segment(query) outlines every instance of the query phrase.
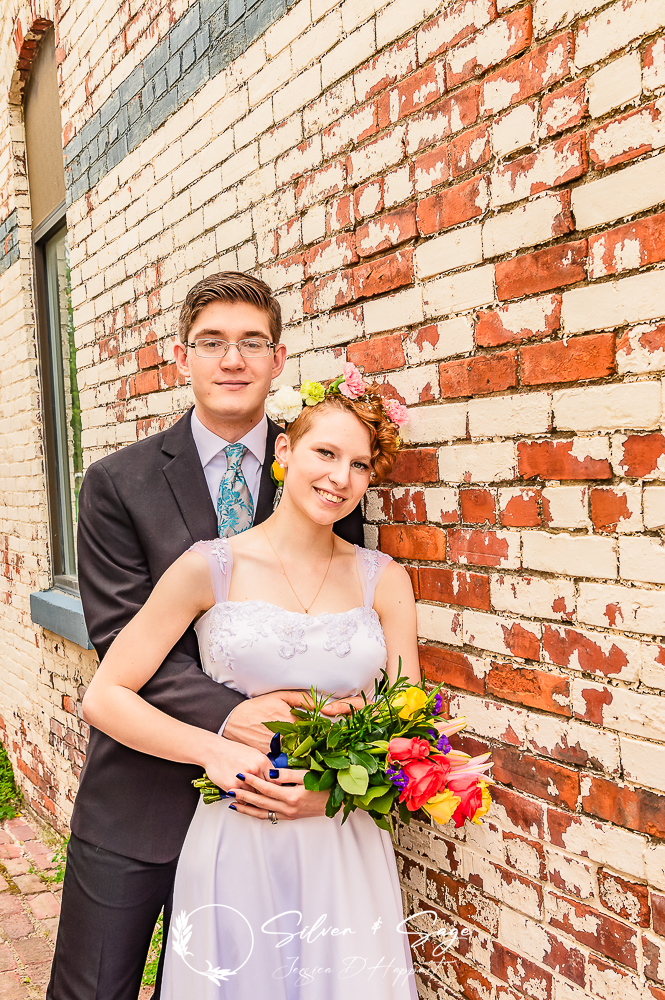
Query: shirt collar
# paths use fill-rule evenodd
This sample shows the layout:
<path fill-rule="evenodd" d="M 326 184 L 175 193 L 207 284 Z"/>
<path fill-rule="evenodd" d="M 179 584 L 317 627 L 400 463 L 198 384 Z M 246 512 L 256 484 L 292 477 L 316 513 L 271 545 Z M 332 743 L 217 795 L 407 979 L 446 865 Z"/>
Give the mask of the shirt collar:
<path fill-rule="evenodd" d="M 198 417 L 194 409 L 191 418 L 191 427 L 194 440 L 203 468 L 204 468 L 230 443 L 204 426 Z M 264 413 L 261 420 L 239 440 L 255 457 L 260 465 L 264 464 L 268 426 L 267 417 Z"/>

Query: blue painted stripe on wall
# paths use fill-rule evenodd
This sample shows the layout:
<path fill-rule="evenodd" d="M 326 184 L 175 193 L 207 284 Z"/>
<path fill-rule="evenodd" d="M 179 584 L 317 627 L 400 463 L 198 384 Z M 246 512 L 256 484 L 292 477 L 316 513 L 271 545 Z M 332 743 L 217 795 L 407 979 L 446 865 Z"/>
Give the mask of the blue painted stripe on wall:
<path fill-rule="evenodd" d="M 197 0 L 147 56 L 129 75 L 64 149 L 68 206 L 96 185 L 106 174 L 162 124 L 199 89 L 244 51 L 296 1 L 290 0 Z"/>
<path fill-rule="evenodd" d="M 18 214 L 15 208 L 0 226 L 0 274 L 4 273 L 19 257 L 18 232 Z"/>

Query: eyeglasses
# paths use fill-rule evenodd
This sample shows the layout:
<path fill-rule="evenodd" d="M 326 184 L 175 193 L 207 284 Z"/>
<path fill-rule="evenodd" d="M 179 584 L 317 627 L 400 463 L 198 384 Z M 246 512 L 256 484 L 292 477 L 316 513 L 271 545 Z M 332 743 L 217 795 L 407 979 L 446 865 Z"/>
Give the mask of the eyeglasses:
<path fill-rule="evenodd" d="M 261 337 L 242 339 L 236 343 L 230 344 L 224 340 L 206 337 L 202 337 L 193 342 L 188 342 L 187 346 L 194 349 L 197 356 L 205 358 L 220 357 L 225 357 L 230 346 L 234 346 L 242 357 L 253 358 L 266 357 L 276 345 Z"/>

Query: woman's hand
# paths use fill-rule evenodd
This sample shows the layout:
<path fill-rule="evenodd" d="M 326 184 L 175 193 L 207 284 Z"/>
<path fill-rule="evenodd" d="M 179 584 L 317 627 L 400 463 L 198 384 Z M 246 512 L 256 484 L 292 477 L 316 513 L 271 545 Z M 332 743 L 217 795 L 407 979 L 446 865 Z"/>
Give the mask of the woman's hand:
<path fill-rule="evenodd" d="M 202 765 L 211 781 L 223 790 L 243 788 L 243 779 L 237 776 L 253 774 L 268 780 L 273 765 L 269 758 L 259 750 L 215 735 Z"/>
<path fill-rule="evenodd" d="M 315 792 L 305 789 L 303 783 L 306 770 L 281 769 L 278 778 L 266 780 L 255 773 L 245 773 L 245 782 L 235 789 L 235 803 L 237 811 L 257 818 L 267 820 L 269 811 L 275 812 L 278 820 L 289 820 L 321 816 L 325 815 L 325 808 L 329 791 Z"/>

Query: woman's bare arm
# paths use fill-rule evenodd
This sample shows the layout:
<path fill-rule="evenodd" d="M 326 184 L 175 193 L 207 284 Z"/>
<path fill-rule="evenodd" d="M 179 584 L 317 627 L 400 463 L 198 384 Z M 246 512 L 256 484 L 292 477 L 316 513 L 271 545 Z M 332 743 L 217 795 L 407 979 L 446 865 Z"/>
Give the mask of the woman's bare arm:
<path fill-rule="evenodd" d="M 405 569 L 395 562 L 391 562 L 384 571 L 375 590 L 374 607 L 380 618 L 386 642 L 388 663 L 387 670 L 390 683 L 394 683 L 397 677 L 399 660 L 401 656 L 402 675 L 409 678 L 414 684 L 420 681 L 420 669 L 418 655 L 415 599 L 410 579 Z"/>

